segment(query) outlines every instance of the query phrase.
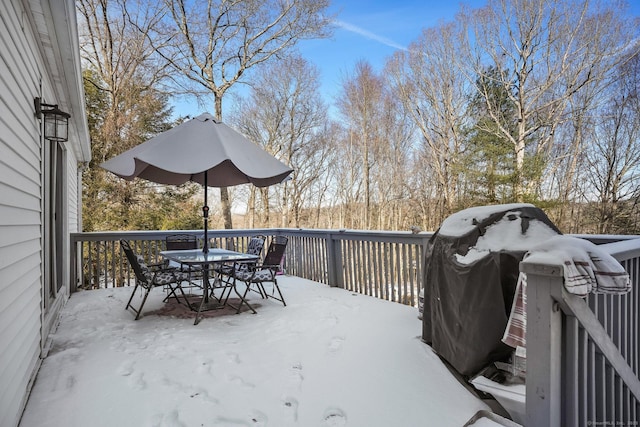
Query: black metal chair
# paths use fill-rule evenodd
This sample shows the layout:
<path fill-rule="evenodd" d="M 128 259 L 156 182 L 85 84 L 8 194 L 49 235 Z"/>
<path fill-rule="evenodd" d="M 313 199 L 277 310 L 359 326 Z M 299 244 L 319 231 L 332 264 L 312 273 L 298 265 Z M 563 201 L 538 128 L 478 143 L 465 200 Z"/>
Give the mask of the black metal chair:
<path fill-rule="evenodd" d="M 243 304 L 245 304 L 255 313 L 255 309 L 246 301 L 246 297 L 249 291 L 252 290 L 260 294 L 263 299 L 274 299 L 281 302 L 286 307 L 286 302 L 277 282 L 277 275 L 280 273 L 288 239 L 283 236 L 276 236 L 272 240 L 262 262 L 254 265 L 249 265 L 247 269 L 235 268 L 233 275 L 233 286 L 237 293 L 237 281 L 243 282 L 246 286 L 243 295 L 240 296 L 241 301 L 236 309 L 238 314 Z M 268 282 L 272 284 L 271 293 L 267 292 L 265 286 Z M 230 292 L 229 293 L 225 302 L 227 302 Z"/>
<path fill-rule="evenodd" d="M 166 250 L 185 250 L 198 249 L 198 242 L 195 235 L 183 234 L 173 234 L 175 235 L 170 235 L 165 238 Z M 182 265 L 173 261 L 169 261 L 168 267 L 175 268 L 190 275 L 189 280 L 191 287 L 202 288 L 201 284 L 193 281 L 202 279 L 202 267 L 197 265 L 193 266 L 188 266 Z"/>
<path fill-rule="evenodd" d="M 180 303 L 180 300 L 175 292 L 179 290 L 186 302 L 186 296 L 181 286 L 181 282 L 189 280 L 189 274 L 173 268 L 166 268 L 164 263 L 158 264 L 146 264 L 143 258 L 139 255 L 135 254 L 127 240 L 120 240 L 120 244 L 135 274 L 135 286 L 124 310 L 132 309 L 136 315 L 135 320 L 139 319 L 151 289 L 157 286 L 167 286 L 169 293 L 166 299 L 173 297 Z M 144 295 L 140 306 L 136 309 L 132 304 L 133 297 L 140 286 L 144 291 Z"/>
<path fill-rule="evenodd" d="M 220 301 L 225 297 L 225 293 L 230 290 L 233 285 L 232 281 L 235 270 L 238 269 L 244 271 L 255 265 L 258 261 L 247 261 L 240 263 L 222 264 L 215 267 L 215 271 L 217 274 L 217 278 L 213 289 L 224 289 L 218 299 Z M 245 253 L 260 257 L 263 250 L 266 237 L 263 235 L 251 236 Z"/>
<path fill-rule="evenodd" d="M 265 236 L 260 235 L 256 235 L 251 237 L 247 246 L 245 253 L 253 255 L 260 256 L 262 252 L 266 238 Z M 215 271 L 222 275 L 228 276 L 232 276 L 235 268 L 247 269 L 249 265 L 255 264 L 255 261 L 249 261 L 247 262 L 239 263 L 223 264 L 216 266 Z"/>

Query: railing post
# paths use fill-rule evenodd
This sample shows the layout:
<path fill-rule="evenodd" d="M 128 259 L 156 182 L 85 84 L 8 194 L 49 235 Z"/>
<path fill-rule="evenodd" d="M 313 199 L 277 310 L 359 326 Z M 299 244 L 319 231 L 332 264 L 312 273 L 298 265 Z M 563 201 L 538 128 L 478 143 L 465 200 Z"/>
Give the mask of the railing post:
<path fill-rule="evenodd" d="M 580 427 L 581 424 L 578 412 L 580 405 L 580 400 L 579 398 L 581 391 L 579 384 L 580 372 L 580 363 L 576 362 L 581 358 L 578 350 L 579 344 L 579 323 L 574 315 L 567 315 L 565 311 L 564 322 L 564 330 L 565 334 L 563 340 L 565 344 L 563 347 L 563 361 L 562 368 L 563 372 L 562 376 L 564 384 L 563 386 L 564 390 L 562 403 L 563 411 L 563 427 Z"/>
<path fill-rule="evenodd" d="M 327 253 L 327 262 L 328 284 L 333 287 L 344 288 L 344 284 L 342 272 L 342 262 L 341 241 L 338 239 L 334 239 L 332 233 L 327 233 L 326 237 Z"/>
<path fill-rule="evenodd" d="M 70 239 L 70 272 L 70 288 L 69 292 L 73 293 L 77 291 L 78 281 L 78 273 L 77 269 L 78 263 L 78 259 L 77 242 L 71 234 Z"/>
<path fill-rule="evenodd" d="M 562 417 L 561 408 L 562 397 L 561 393 L 562 341 L 562 313 L 554 296 L 561 295 L 562 287 L 562 266 L 530 264 L 525 261 L 520 266 L 520 270 L 527 274 L 527 324 L 526 329 L 527 345 L 526 410 L 526 426 L 560 426 Z"/>

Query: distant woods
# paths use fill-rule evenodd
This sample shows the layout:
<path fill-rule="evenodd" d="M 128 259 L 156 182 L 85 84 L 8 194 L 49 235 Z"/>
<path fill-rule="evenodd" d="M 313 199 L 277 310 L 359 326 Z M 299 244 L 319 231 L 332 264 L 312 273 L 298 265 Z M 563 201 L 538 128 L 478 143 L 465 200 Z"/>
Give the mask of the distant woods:
<path fill-rule="evenodd" d="M 363 59 L 346 75 L 336 99 L 327 100 L 319 89 L 320 70 L 295 52 L 299 40 L 331 35 L 331 17 L 326 15 L 327 3 L 313 0 L 224 2 L 193 6 L 179 1 L 149 2 L 77 0 L 93 161 L 84 172 L 84 224 L 86 230 L 157 229 L 201 228 L 201 187 L 194 185 L 163 187 L 139 181 L 126 182 L 100 169 L 97 164 L 176 124 L 171 122 L 170 96 L 180 96 L 201 103 L 202 109 L 213 113 L 229 124 L 295 169 L 290 181 L 263 190 L 244 185 L 223 190 L 210 226 L 221 227 L 235 227 L 265 227 L 346 228 L 408 230 L 413 226 L 434 231 L 445 217 L 459 209 L 482 204 L 529 202 L 543 208 L 564 233 L 640 233 L 639 181 L 640 149 L 640 63 L 637 25 L 618 1 L 489 0 L 484 9 L 461 9 L 454 21 L 423 30 L 406 50 L 398 50 L 379 72 Z"/>

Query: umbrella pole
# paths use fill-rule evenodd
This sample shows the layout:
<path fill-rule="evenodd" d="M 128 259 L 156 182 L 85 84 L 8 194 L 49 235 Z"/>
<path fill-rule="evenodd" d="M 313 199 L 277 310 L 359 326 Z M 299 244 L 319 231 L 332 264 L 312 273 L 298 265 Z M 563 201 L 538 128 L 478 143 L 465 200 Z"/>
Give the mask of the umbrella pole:
<path fill-rule="evenodd" d="M 208 202 L 208 193 L 207 170 L 204 173 L 204 204 L 203 208 L 204 230 L 204 234 L 203 253 L 207 254 L 209 250 L 208 245 L 208 215 L 209 211 Z M 203 300 L 201 304 L 202 309 L 202 303 L 208 304 L 209 300 L 209 264 L 204 264 L 203 273 L 203 279 L 204 291 Z"/>
<path fill-rule="evenodd" d="M 204 230 L 204 236 L 203 253 L 208 253 L 208 215 L 209 211 L 208 202 L 208 180 L 207 173 L 205 170 L 204 177 L 204 204 L 203 208 Z"/>

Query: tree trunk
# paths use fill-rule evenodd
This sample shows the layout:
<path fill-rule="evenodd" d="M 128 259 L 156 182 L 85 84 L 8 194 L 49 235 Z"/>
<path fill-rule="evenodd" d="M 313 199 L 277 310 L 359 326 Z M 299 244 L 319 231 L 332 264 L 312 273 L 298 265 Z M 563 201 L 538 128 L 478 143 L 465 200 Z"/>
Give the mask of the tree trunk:
<path fill-rule="evenodd" d="M 249 215 L 249 228 L 256 228 L 256 187 L 252 186 L 250 189 L 250 193 L 248 203 L 248 210 L 247 214 Z"/>
<path fill-rule="evenodd" d="M 231 229 L 233 228 L 231 212 L 231 204 L 229 194 L 227 187 L 220 187 L 220 193 L 221 207 L 223 219 L 224 229 Z M 216 120 L 222 122 L 222 94 L 214 93 L 215 109 L 215 116 Z"/>

